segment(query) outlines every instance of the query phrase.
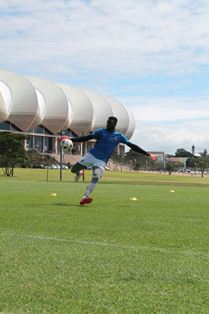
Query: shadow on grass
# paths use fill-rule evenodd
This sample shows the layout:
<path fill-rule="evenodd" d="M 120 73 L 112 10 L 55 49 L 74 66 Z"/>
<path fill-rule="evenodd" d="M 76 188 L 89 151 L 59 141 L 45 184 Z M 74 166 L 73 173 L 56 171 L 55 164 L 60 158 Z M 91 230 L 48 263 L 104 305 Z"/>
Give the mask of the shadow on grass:
<path fill-rule="evenodd" d="M 56 206 L 67 207 L 80 207 L 78 208 L 84 207 L 82 205 L 75 203 L 77 204 L 73 203 L 74 204 L 70 203 L 72 204 L 67 203 L 59 202 L 58 203 L 54 203 L 50 205 Z"/>

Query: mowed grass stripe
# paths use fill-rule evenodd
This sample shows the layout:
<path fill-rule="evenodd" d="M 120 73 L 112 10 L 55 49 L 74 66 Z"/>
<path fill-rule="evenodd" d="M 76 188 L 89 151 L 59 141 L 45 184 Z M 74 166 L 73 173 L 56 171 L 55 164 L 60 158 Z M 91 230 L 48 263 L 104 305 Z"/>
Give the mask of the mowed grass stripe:
<path fill-rule="evenodd" d="M 138 251 L 147 251 L 158 252 L 168 254 L 179 254 L 195 256 L 203 256 L 209 258 L 209 250 L 208 253 L 192 250 L 187 250 L 183 251 L 174 249 L 168 249 L 157 247 L 148 246 L 144 246 L 136 245 L 138 246 L 130 245 L 121 245 L 114 243 L 102 242 L 92 240 L 86 241 L 87 240 L 69 239 L 59 238 L 53 237 L 29 235 L 28 234 L 24 235 L 13 234 L 4 232 L 6 233 L 0 233 L 0 237 L 4 237 L 5 238 L 10 237 L 13 239 L 15 238 L 20 240 L 39 241 L 47 241 L 64 242 L 69 243 L 73 245 L 81 244 L 82 245 L 105 246 L 105 247 L 114 248 L 125 250 Z"/>
<path fill-rule="evenodd" d="M 170 177 L 167 173 L 158 173 L 146 172 L 148 173 L 140 172 L 119 172 L 106 171 L 105 174 L 99 183 L 114 183 L 118 184 L 119 182 L 122 184 L 130 183 L 131 184 L 150 184 L 155 185 L 166 184 L 170 185 L 170 184 L 187 186 L 209 186 L 209 176 L 207 172 L 203 178 L 199 175 L 185 175 L 173 173 Z M 29 169 L 17 168 L 14 172 L 14 178 L 5 178 L 3 175 L 3 171 L 0 176 L 0 180 L 7 181 L 12 179 L 13 182 L 17 181 L 38 182 L 46 182 L 47 178 L 47 169 Z M 60 171 L 50 169 L 48 173 L 48 181 L 56 183 L 60 181 Z M 68 170 L 63 170 L 62 177 L 63 183 L 69 183 L 73 181 L 73 174 Z M 91 178 L 91 171 L 85 171 L 85 178 L 86 182 L 89 182 Z"/>

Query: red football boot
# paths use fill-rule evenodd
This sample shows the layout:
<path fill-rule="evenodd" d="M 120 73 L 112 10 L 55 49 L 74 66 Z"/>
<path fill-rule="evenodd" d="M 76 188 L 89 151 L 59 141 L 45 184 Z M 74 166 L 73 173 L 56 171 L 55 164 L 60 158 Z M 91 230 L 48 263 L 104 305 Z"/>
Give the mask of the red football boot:
<path fill-rule="evenodd" d="M 92 202 L 94 200 L 90 197 L 86 196 L 84 198 L 83 196 L 81 200 L 80 201 L 80 205 L 88 204 Z"/>

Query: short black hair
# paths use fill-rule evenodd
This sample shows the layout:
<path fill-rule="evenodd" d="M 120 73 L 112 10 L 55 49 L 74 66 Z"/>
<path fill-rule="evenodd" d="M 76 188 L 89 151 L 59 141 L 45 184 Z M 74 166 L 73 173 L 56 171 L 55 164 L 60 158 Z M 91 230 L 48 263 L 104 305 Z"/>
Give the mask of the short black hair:
<path fill-rule="evenodd" d="M 118 120 L 115 116 L 112 116 L 108 117 L 108 120 L 114 120 L 114 121 L 116 125 Z"/>

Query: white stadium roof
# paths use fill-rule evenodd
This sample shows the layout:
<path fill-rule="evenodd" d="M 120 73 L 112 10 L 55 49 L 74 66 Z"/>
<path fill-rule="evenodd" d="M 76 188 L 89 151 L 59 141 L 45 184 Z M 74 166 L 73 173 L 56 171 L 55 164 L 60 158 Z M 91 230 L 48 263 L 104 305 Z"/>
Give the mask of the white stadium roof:
<path fill-rule="evenodd" d="M 42 118 L 42 124 L 53 133 L 57 133 L 61 130 L 68 129 L 70 126 L 69 121 L 71 114 L 71 108 L 68 104 L 67 99 L 60 87 L 56 84 L 43 79 L 32 77 L 26 77 L 31 82 L 34 87 L 36 91 L 40 110 Z"/>
<path fill-rule="evenodd" d="M 86 134 L 90 131 L 100 127 L 106 127 L 107 118 L 112 115 L 118 118 L 117 130 L 120 131 L 130 139 L 135 129 L 135 123 L 133 114 L 121 103 L 117 100 L 111 97 L 100 95 L 88 90 L 78 89 L 68 85 L 60 84 L 36 77 L 25 77 L 6 71 L 0 70 L 0 123 L 4 121 L 10 121 L 23 132 L 36 127 L 41 124 L 55 134 L 63 130 L 70 129 L 78 135 Z"/>
<path fill-rule="evenodd" d="M 36 93 L 34 88 L 31 84 L 25 77 L 17 75 L 13 73 L 5 71 L 0 71 L 0 92 L 2 100 L 0 104 L 0 112 L 4 112 L 5 116 L 4 120 L 8 120 L 11 122 L 23 131 L 25 131 L 41 123 L 41 118 L 39 114 L 39 110 L 37 98 Z"/>
<path fill-rule="evenodd" d="M 74 88 L 74 87 L 62 84 L 58 84 L 58 86 L 62 89 L 65 94 L 67 99 L 68 99 L 69 106 L 71 106 L 72 110 L 72 114 L 70 124 L 70 129 L 72 129 L 76 134 L 81 135 L 86 133 L 92 129 L 93 110 L 92 105 L 89 99 L 83 92 L 78 89 Z"/>
<path fill-rule="evenodd" d="M 111 106 L 109 102 L 108 102 L 101 96 L 97 94 L 90 91 L 84 90 L 83 91 L 89 99 L 91 103 L 93 112 L 92 123 L 92 130 L 94 130 L 104 125 L 104 124 L 107 120 L 109 116 L 113 116 L 113 111 Z"/>

